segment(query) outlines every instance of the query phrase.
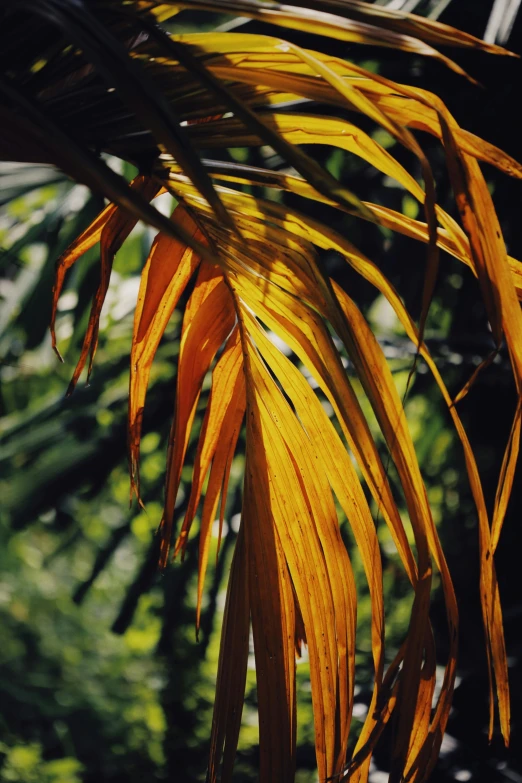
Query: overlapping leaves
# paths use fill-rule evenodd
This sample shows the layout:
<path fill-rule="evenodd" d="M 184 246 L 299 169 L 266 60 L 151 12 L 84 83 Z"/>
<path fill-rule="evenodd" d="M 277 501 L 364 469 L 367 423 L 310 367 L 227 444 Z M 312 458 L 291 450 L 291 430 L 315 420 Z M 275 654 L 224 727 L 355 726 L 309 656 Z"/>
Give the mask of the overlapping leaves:
<path fill-rule="evenodd" d="M 522 166 L 503 152 L 460 128 L 441 101 L 427 92 L 394 83 L 338 58 L 279 39 L 277 27 L 306 31 L 344 41 L 377 44 L 436 58 L 462 74 L 460 67 L 433 47 L 448 44 L 502 52 L 445 26 L 352 0 L 282 5 L 254 0 L 174 3 L 73 2 L 46 0 L 37 12 L 29 1 L 18 5 L 39 15 L 55 34 L 45 52 L 19 54 L 2 88 L 3 112 L 16 112 L 2 151 L 5 158 L 20 157 L 24 142 L 28 159 L 56 163 L 75 178 L 101 190 L 113 201 L 58 262 L 53 314 L 67 269 L 90 247 L 101 242 L 100 279 L 80 360 L 70 389 L 96 350 L 99 318 L 115 253 L 140 217 L 160 229 L 142 273 L 131 352 L 129 448 L 132 489 L 139 496 L 139 444 L 150 369 L 165 328 L 184 291 L 191 292 L 184 310 L 167 470 L 165 512 L 160 526 L 162 566 L 167 564 L 175 523 L 178 529 L 174 552 L 183 552 L 200 504 L 198 618 L 202 600 L 212 524 L 216 516 L 223 522 L 229 473 L 241 427 L 246 429 L 246 457 L 241 527 L 228 586 L 211 743 L 208 780 L 231 780 L 245 684 L 250 622 L 253 629 L 260 723 L 260 780 L 293 780 L 296 737 L 295 650 L 305 638 L 309 655 L 319 780 L 367 780 L 372 751 L 392 714 L 397 716 L 390 780 L 426 780 L 436 760 L 450 711 L 457 661 L 459 610 L 401 402 L 382 351 L 356 303 L 323 273 L 316 249 L 334 249 L 388 300 L 441 390 L 461 442 L 479 523 L 481 562 L 481 596 L 490 673 L 490 735 L 493 730 L 495 688 L 503 737 L 509 740 L 509 702 L 506 655 L 494 559 L 518 456 L 522 413 L 518 404 L 501 472 L 493 515 L 490 521 L 474 456 L 455 406 L 422 338 L 442 247 L 464 263 L 478 279 L 497 347 L 506 340 L 519 396 L 522 378 L 522 266 L 508 257 L 480 162 L 488 162 L 511 176 L 522 178 Z M 277 201 L 249 196 L 243 186 L 260 185 L 328 204 L 428 244 L 421 323 L 415 324 L 379 265 L 326 225 Z M 424 223 L 353 194 L 300 148 L 302 144 L 327 144 L 357 156 L 401 185 L 424 208 Z M 354 689 L 357 595 L 349 555 L 339 533 L 339 508 L 348 520 L 364 566 L 372 607 L 371 642 L 375 677 L 372 703 L 354 748 L 348 747 Z M 385 675 L 383 585 L 374 509 L 387 523 L 414 595 L 409 632 Z M 243 15 L 275 25 L 273 37 L 229 33 L 170 36 L 156 26 L 184 8 Z M 411 546 L 370 426 L 341 361 L 338 340 L 347 353 L 370 402 L 397 472 L 415 540 Z M 417 129 L 441 139 L 462 225 L 436 204 L 435 183 Z M 442 689 L 434 699 L 436 647 L 428 617 L 433 572 L 439 572 L 446 605 L 449 644 Z M 176 496 L 203 383 L 211 373 L 211 392 L 198 440 L 191 493 L 184 519 L 175 520 Z M 199 151 L 266 144 L 274 148 L 291 168 L 279 172 L 202 158 Z M 343 108 L 364 115 L 417 157 L 423 185 L 367 133 L 336 110 Z M 92 154 L 95 148 L 136 163 L 142 171 L 130 186 Z M 180 202 L 169 221 L 149 202 L 166 188 Z M 298 362 L 333 407 L 332 422 Z M 331 109 L 329 115 L 308 112 L 311 102 Z M 13 28 L 19 23 L 16 10 L 5 18 Z M 299 103 L 296 111 L 280 111 L 291 100 Z"/>

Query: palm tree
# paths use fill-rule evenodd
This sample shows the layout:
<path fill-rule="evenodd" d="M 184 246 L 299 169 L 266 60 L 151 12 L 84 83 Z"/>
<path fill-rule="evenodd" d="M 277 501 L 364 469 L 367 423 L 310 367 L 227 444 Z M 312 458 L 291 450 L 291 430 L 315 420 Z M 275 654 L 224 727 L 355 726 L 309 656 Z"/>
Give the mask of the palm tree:
<path fill-rule="evenodd" d="M 246 429 L 246 456 L 241 524 L 228 585 L 207 780 L 230 780 L 240 727 L 251 623 L 254 640 L 260 728 L 260 781 L 293 781 L 296 738 L 295 658 L 304 641 L 309 655 L 319 780 L 367 780 L 372 752 L 390 718 L 396 716 L 390 780 L 424 781 L 435 765 L 451 706 L 457 666 L 458 612 L 454 591 L 400 398 L 382 350 L 357 304 L 324 270 L 319 250 L 334 250 L 386 298 L 416 349 L 415 366 L 425 361 L 441 391 L 460 440 L 478 518 L 481 566 L 480 588 L 490 679 L 490 737 L 494 727 L 496 690 L 501 733 L 508 743 L 510 715 L 506 654 L 494 558 L 511 490 L 520 442 L 522 362 L 522 265 L 508 256 L 481 164 L 486 161 L 512 177 L 522 178 L 522 166 L 499 149 L 461 128 L 440 99 L 423 89 L 398 84 L 328 51 L 329 41 L 380 46 L 438 60 L 461 77 L 471 79 L 455 61 L 439 52 L 440 45 L 476 49 L 498 56 L 508 52 L 437 22 L 358 0 L 290 1 L 286 6 L 259 0 L 90 0 L 4 0 L 1 4 L 1 160 L 53 165 L 109 200 L 109 204 L 57 261 L 51 330 L 57 352 L 54 319 L 67 270 L 90 248 L 100 242 L 100 276 L 81 353 L 69 390 L 73 390 L 87 362 L 90 375 L 98 341 L 99 320 L 115 255 L 139 219 L 159 230 L 141 275 L 130 361 L 128 433 L 132 493 L 140 500 L 139 459 L 141 425 L 151 366 L 164 330 L 185 289 L 191 292 L 183 314 L 175 410 L 169 443 L 160 564 L 167 566 L 173 533 L 175 501 L 203 382 L 210 371 L 212 385 L 197 448 L 191 492 L 173 553 L 183 553 L 200 502 L 198 625 L 213 521 L 218 514 L 222 525 L 231 463 L 243 423 Z M 479 282 L 496 347 L 456 397 L 452 399 L 423 339 L 441 248 L 468 266 Z M 490 520 L 475 459 L 456 406 L 505 340 L 519 397 Z M 366 257 L 342 234 L 290 204 L 317 202 L 425 243 L 426 269 L 420 316 L 417 324 L 377 262 Z M 370 709 L 354 747 L 347 749 L 354 691 L 357 597 L 350 557 L 339 531 L 340 511 L 347 517 L 365 570 L 371 600 L 374 685 Z M 397 182 L 424 209 L 424 222 L 363 199 L 302 148 L 318 144 L 346 150 Z M 408 634 L 386 673 L 382 569 L 375 520 L 379 515 L 388 527 L 414 595 Z M 441 690 L 435 698 L 436 646 L 428 615 L 434 571 L 441 576 L 450 642 Z M 438 204 L 432 168 L 414 130 L 430 134 L 441 142 L 460 218 L 456 220 Z M 389 453 L 384 459 L 342 361 L 345 351 L 373 410 Z M 222 151 L 235 147 L 270 148 L 284 164 L 279 168 L 228 161 Z M 412 156 L 416 177 L 364 129 L 370 120 Z M 196 12 L 223 26 L 210 32 L 177 34 L 178 13 Z M 414 537 L 412 544 L 387 476 L 394 463 Z M 109 157 L 125 160 L 138 170 L 130 184 L 109 165 Z M 169 192 L 178 204 L 169 219 L 154 207 L 155 197 Z M 260 22 L 267 35 L 242 32 L 244 18 Z M 295 33 L 307 34 L 321 51 L 295 44 Z M 314 387 L 331 404 L 330 419 Z"/>

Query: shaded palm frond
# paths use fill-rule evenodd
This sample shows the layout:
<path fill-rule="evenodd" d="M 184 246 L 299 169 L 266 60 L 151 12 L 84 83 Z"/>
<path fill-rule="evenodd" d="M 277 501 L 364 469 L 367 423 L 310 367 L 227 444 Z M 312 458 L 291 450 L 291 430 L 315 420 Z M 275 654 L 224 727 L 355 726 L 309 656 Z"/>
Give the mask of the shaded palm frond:
<path fill-rule="evenodd" d="M 349 43 L 378 45 L 432 58 L 463 75 L 461 66 L 435 48 L 447 44 L 501 55 L 507 52 L 438 23 L 356 0 L 278 4 L 253 0 L 185 0 L 180 3 L 52 0 L 2 2 L 0 110 L 5 130 L 0 146 L 2 159 L 52 164 L 106 196 L 111 203 L 58 261 L 53 306 L 53 319 L 67 270 L 91 247 L 100 242 L 100 278 L 81 355 L 71 383 L 72 391 L 90 354 L 89 373 L 97 346 L 98 326 L 114 255 L 140 218 L 159 230 L 142 273 L 132 341 L 128 432 L 132 489 L 139 499 L 139 443 L 150 369 L 164 330 L 183 293 L 192 286 L 183 317 L 175 408 L 168 453 L 165 509 L 160 528 L 162 566 L 168 562 L 177 492 L 204 379 L 212 373 L 211 391 L 197 447 L 191 495 L 174 550 L 183 553 L 201 502 L 198 624 L 213 520 L 223 518 L 232 459 L 243 420 L 247 430 L 242 522 L 228 588 L 211 743 L 209 781 L 230 780 L 238 736 L 251 620 L 255 647 L 260 725 L 260 780 L 293 780 L 296 739 L 295 650 L 305 638 L 309 653 L 319 780 L 367 780 L 372 751 L 391 716 L 397 715 L 391 780 L 425 781 L 435 764 L 451 706 L 457 663 L 459 610 L 401 401 L 383 353 L 358 305 L 324 273 L 317 249 L 334 249 L 386 299 L 440 388 L 460 440 L 479 521 L 482 605 L 490 674 L 490 737 L 493 727 L 496 689 L 501 730 L 507 743 L 510 717 L 506 654 L 494 560 L 518 457 L 522 413 L 518 404 L 490 520 L 474 455 L 455 405 L 422 338 L 442 248 L 464 263 L 478 279 L 496 347 L 507 342 L 518 396 L 522 380 L 522 265 L 508 255 L 480 163 L 487 162 L 514 178 L 522 178 L 520 163 L 462 128 L 435 94 L 394 82 L 343 59 L 300 46 L 292 40 L 292 30 Z M 426 270 L 420 321 L 416 324 L 383 271 L 333 228 L 274 199 L 247 193 L 244 185 L 300 196 L 427 243 Z M 349 554 L 340 536 L 338 507 L 348 519 L 364 567 L 372 609 L 371 641 L 375 684 L 371 705 L 354 747 L 348 748 L 354 690 L 357 595 Z M 343 149 L 397 182 L 424 209 L 424 221 L 416 221 L 350 191 L 302 148 L 313 144 Z M 409 631 L 400 650 L 386 672 L 382 567 L 375 522 L 376 512 L 387 524 L 414 595 Z M 170 34 L 158 23 L 175 22 L 182 9 L 244 16 L 272 25 L 272 35 L 233 33 Z M 437 205 L 434 177 L 416 131 L 425 131 L 441 141 L 462 224 Z M 435 644 L 428 616 L 434 571 L 440 575 L 446 607 L 449 643 L 442 688 L 435 699 Z M 346 350 L 373 410 L 400 481 L 402 501 L 394 499 L 385 462 L 341 359 Z M 280 171 L 221 160 L 227 148 L 271 146 L 287 165 Z M 377 124 L 416 160 L 422 183 L 345 112 Z M 139 172 L 131 185 L 113 171 L 100 153 L 133 162 Z M 153 206 L 155 196 L 169 191 L 178 203 L 170 220 Z M 334 409 L 333 421 L 292 355 Z M 415 541 L 411 544 L 399 509 L 404 502 Z"/>

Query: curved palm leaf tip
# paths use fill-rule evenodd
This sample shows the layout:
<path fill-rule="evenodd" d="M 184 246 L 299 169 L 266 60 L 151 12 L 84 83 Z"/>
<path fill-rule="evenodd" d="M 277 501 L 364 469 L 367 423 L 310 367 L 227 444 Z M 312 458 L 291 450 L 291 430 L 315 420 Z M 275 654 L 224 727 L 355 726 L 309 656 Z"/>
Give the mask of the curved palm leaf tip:
<path fill-rule="evenodd" d="M 522 378 L 522 265 L 508 256 L 479 162 L 486 161 L 513 177 L 522 178 L 522 166 L 500 150 L 459 127 L 442 102 L 428 92 L 393 83 L 345 60 L 299 47 L 282 39 L 286 27 L 353 43 L 380 45 L 435 58 L 462 75 L 461 67 L 436 49 L 441 44 L 508 53 L 446 26 L 355 0 L 333 0 L 281 6 L 257 0 L 167 3 L 108 0 L 87 5 L 71 0 L 18 1 L 1 5 L 6 75 L 0 82 L 5 133 L 0 149 L 3 159 L 54 163 L 76 179 L 104 193 L 112 202 L 58 261 L 52 323 L 66 272 L 88 248 L 101 243 L 100 280 L 71 392 L 90 354 L 89 372 L 96 351 L 99 317 L 109 282 L 113 257 L 139 218 L 159 229 L 142 274 L 132 341 L 129 416 L 129 453 L 132 489 L 139 499 L 139 449 L 142 417 L 151 365 L 166 325 L 189 281 L 195 281 L 183 318 L 175 410 L 168 452 L 165 509 L 160 529 L 162 566 L 168 562 L 177 492 L 204 377 L 212 372 L 211 391 L 197 447 L 191 495 L 174 550 L 182 553 L 201 501 L 198 622 L 213 518 L 223 520 L 229 474 L 240 430 L 246 421 L 246 459 L 242 520 L 228 587 L 211 742 L 208 780 L 230 781 L 238 738 L 245 683 L 250 622 L 253 629 L 259 704 L 261 781 L 293 780 L 296 737 L 295 651 L 305 639 L 309 653 L 319 779 L 367 780 L 372 752 L 390 716 L 397 715 L 391 780 L 425 781 L 436 760 L 449 713 L 456 672 L 458 615 L 454 592 L 400 400 L 380 346 L 353 300 L 321 272 L 315 248 L 334 248 L 385 296 L 438 383 L 460 437 L 479 522 L 482 605 L 490 674 L 490 735 L 493 727 L 496 691 L 502 735 L 509 739 L 509 701 L 506 658 L 494 557 L 512 485 L 520 438 L 521 406 L 517 406 L 491 520 L 487 513 L 476 463 L 456 408 L 421 337 L 437 272 L 439 247 L 465 263 L 479 280 L 496 344 L 506 339 L 519 396 Z M 422 317 L 417 327 L 381 269 L 331 228 L 276 202 L 247 195 L 243 185 L 261 185 L 332 205 L 428 244 Z M 426 222 L 418 222 L 382 206 L 361 201 L 299 148 L 303 144 L 328 144 L 356 155 L 395 180 L 423 206 Z M 354 748 L 347 749 L 355 680 L 356 591 L 349 555 L 341 539 L 335 498 L 349 521 L 365 569 L 372 606 L 371 640 L 375 673 L 371 707 Z M 392 535 L 414 595 L 410 627 L 400 651 L 384 675 L 384 616 L 381 562 L 375 525 L 361 482 L 365 483 Z M 159 25 L 184 9 L 238 14 L 272 24 L 273 36 L 221 33 L 170 35 Z M 399 477 L 416 544 L 411 547 L 380 454 L 331 336 L 332 329 L 345 347 L 374 411 Z M 370 136 L 346 120 L 306 112 L 311 101 L 365 114 L 419 158 L 424 187 Z M 437 204 L 431 169 L 413 129 L 440 138 L 462 221 L 461 226 Z M 433 570 L 440 572 L 446 605 L 450 644 L 442 688 L 434 701 L 436 649 L 428 617 Z M 289 164 L 285 172 L 200 159 L 199 149 L 271 145 Z M 271 331 L 290 348 L 331 404 L 339 427 L 334 427 L 306 378 L 269 338 Z M 135 163 L 141 174 L 129 185 L 100 159 L 100 150 Z M 179 201 L 170 221 L 150 202 L 166 190 Z M 278 104 L 299 99 L 299 112 L 278 112 Z"/>

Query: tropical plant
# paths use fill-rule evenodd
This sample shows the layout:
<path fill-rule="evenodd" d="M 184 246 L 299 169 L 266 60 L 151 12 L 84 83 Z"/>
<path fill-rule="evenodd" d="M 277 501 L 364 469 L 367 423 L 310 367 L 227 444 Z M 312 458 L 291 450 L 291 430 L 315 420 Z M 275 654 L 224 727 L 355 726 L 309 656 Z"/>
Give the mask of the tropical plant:
<path fill-rule="evenodd" d="M 441 100 L 428 91 L 396 83 L 328 51 L 330 41 L 385 47 L 438 60 L 461 77 L 472 78 L 436 47 L 452 46 L 506 56 L 506 51 L 437 22 L 356 0 L 276 4 L 259 0 L 156 2 L 152 0 L 2 0 L 1 159 L 53 165 L 111 202 L 58 259 L 53 297 L 52 333 L 66 273 L 85 252 L 100 242 L 100 274 L 81 354 L 68 390 L 72 391 L 87 363 L 90 376 L 114 256 L 140 219 L 159 230 L 142 273 L 132 337 L 128 425 L 131 491 L 141 503 L 139 465 L 142 421 L 151 366 L 166 327 L 185 290 L 175 409 L 168 450 L 165 506 L 160 528 L 160 566 L 167 566 L 173 533 L 176 497 L 203 383 L 211 372 L 211 390 L 198 442 L 190 496 L 173 552 L 183 554 L 200 503 L 198 625 L 214 517 L 223 522 L 231 462 L 245 420 L 246 454 L 241 523 L 228 585 L 207 779 L 230 780 L 239 735 L 251 623 L 253 632 L 259 709 L 261 781 L 291 781 L 294 775 L 296 735 L 295 663 L 304 642 L 308 646 L 319 780 L 367 780 L 372 753 L 389 719 L 396 716 L 390 780 L 425 781 L 435 765 L 451 706 L 457 666 L 458 612 L 454 591 L 400 398 L 383 351 L 356 302 L 325 273 L 321 250 L 335 250 L 388 301 L 416 350 L 413 372 L 424 361 L 440 390 L 460 440 L 478 518 L 481 569 L 480 588 L 490 681 L 490 737 L 494 728 L 495 690 L 502 735 L 508 743 L 510 715 L 506 654 L 494 558 L 511 490 L 520 443 L 522 360 L 522 265 L 507 254 L 499 223 L 480 164 L 485 161 L 513 177 L 522 178 L 522 166 L 499 149 L 461 128 Z M 440 248 L 464 263 L 478 279 L 496 347 L 457 396 L 451 397 L 423 339 L 437 274 Z M 455 404 L 470 390 L 478 372 L 491 362 L 505 339 L 519 398 L 490 520 L 475 459 Z M 415 239 L 427 245 L 425 279 L 418 325 L 376 261 L 365 257 L 347 237 L 311 215 L 306 202 L 314 202 Z M 371 602 L 374 686 L 370 709 L 354 746 L 348 749 L 354 687 L 357 596 L 350 558 L 338 526 L 343 513 L 348 520 L 365 570 Z M 424 209 L 424 223 L 381 204 L 365 202 L 305 151 L 308 145 L 327 145 L 354 154 L 397 183 Z M 375 519 L 387 524 L 414 596 L 407 638 L 386 672 L 382 568 Z M 414 130 L 430 134 L 441 141 L 461 223 L 438 205 L 431 165 Z M 428 615 L 434 570 L 439 573 L 446 607 L 449 645 L 442 686 L 435 695 L 436 646 Z M 175 33 L 181 11 L 196 12 L 218 24 L 233 15 L 270 25 L 269 34 L 247 34 L 228 21 L 225 31 Z M 285 167 L 253 166 L 226 157 L 224 151 L 238 147 L 270 148 Z M 138 169 L 130 184 L 109 165 L 108 156 L 124 160 Z M 166 191 L 178 202 L 170 219 L 157 210 L 152 201 Z M 374 414 L 358 397 L 344 367 L 349 360 Z M 402 499 L 395 497 L 388 477 L 392 465 L 400 481 Z M 401 152 L 394 156 L 382 144 L 391 137 Z M 372 415 L 380 428 L 387 452 L 384 456 Z M 382 143 L 364 129 L 380 127 Z M 293 41 L 305 34 L 306 49 Z"/>

